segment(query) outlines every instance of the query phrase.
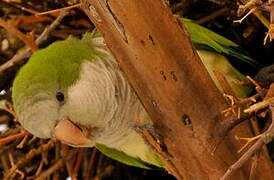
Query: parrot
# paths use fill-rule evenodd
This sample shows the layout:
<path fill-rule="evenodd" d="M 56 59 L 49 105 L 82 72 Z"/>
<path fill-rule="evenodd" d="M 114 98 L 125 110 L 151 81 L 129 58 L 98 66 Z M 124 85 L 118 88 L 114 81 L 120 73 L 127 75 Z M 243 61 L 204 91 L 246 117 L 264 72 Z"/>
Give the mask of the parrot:
<path fill-rule="evenodd" d="M 140 135 L 136 131 L 135 127 L 137 116 L 143 124 L 152 123 L 151 119 L 107 47 L 104 43 L 104 39 L 99 35 L 95 36 L 94 33 L 85 33 L 81 39 L 70 36 L 65 40 L 55 42 L 47 47 L 37 51 L 32 55 L 28 61 L 19 71 L 14 79 L 12 91 L 12 98 L 16 114 L 21 125 L 28 131 L 37 137 L 46 139 L 51 138 L 55 138 L 59 140 L 63 143 L 75 147 L 94 147 L 107 156 L 128 165 L 148 169 L 154 167 L 165 168 L 165 164 L 157 154 Z M 218 70 L 226 77 L 233 90 L 238 97 L 246 97 L 251 90 L 236 83 L 235 80 L 245 80 L 245 76 L 233 67 L 226 57 L 232 57 L 251 63 L 257 63 L 243 52 L 237 44 L 208 29 L 203 27 L 188 19 L 181 19 L 189 32 L 192 41 L 197 50 L 197 52 L 210 75 L 218 88 L 222 91 L 220 85 L 214 75 L 213 71 Z"/>

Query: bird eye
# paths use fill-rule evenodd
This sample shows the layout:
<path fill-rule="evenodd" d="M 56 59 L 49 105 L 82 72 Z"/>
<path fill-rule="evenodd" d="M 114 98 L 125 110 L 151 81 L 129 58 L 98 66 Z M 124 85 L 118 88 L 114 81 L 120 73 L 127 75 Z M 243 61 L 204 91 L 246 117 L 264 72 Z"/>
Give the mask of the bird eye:
<path fill-rule="evenodd" d="M 63 102 L 65 98 L 63 93 L 59 91 L 56 93 L 56 98 L 59 102 Z"/>

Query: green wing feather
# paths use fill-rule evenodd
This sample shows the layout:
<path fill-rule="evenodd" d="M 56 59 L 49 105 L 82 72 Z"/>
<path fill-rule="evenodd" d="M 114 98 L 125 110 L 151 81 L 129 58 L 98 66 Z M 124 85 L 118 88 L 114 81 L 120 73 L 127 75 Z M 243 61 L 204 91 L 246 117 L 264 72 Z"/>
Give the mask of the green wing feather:
<path fill-rule="evenodd" d="M 141 160 L 130 156 L 126 154 L 121 151 L 114 149 L 115 148 L 110 148 L 104 145 L 97 143 L 96 143 L 95 147 L 101 152 L 105 155 L 124 164 L 131 166 L 133 166 L 145 169 L 159 169 L 159 167 L 154 166 L 145 162 Z M 159 158 L 159 162 L 161 162 L 163 167 L 165 166 Z"/>
<path fill-rule="evenodd" d="M 240 48 L 237 44 L 214 32 L 204 27 L 197 24 L 191 20 L 190 19 L 182 18 L 182 21 L 189 32 L 190 34 L 191 39 L 193 43 L 197 49 L 205 49 L 217 51 L 219 53 L 229 55 L 235 57 L 248 63 L 254 66 L 260 66 L 260 64 L 256 61 L 249 57 L 247 53 Z"/>

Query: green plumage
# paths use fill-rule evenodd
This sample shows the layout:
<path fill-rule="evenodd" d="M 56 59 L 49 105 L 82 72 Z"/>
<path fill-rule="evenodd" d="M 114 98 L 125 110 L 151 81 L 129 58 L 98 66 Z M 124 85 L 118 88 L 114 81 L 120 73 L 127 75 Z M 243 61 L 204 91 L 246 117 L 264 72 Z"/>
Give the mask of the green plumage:
<path fill-rule="evenodd" d="M 212 31 L 197 24 L 191 20 L 190 19 L 182 18 L 182 20 L 185 26 L 190 34 L 192 42 L 195 44 L 199 44 L 206 45 L 209 47 L 213 49 L 217 52 L 222 53 L 229 54 L 229 52 L 225 47 L 225 46 L 230 47 L 228 46 L 237 47 L 239 46 L 235 43 L 223 37 Z"/>
<path fill-rule="evenodd" d="M 91 36 L 88 32 L 82 40 L 72 37 L 70 37 L 64 41 L 58 41 L 52 44 L 46 48 L 38 51 L 33 54 L 26 65 L 21 68 L 14 82 L 12 97 L 15 105 L 19 94 L 33 85 L 39 83 L 43 82 L 43 86 L 36 87 L 40 89 L 42 88 L 48 91 L 65 90 L 75 82 L 79 77 L 80 68 L 80 64 L 85 60 L 93 61 L 94 55 L 99 53 L 94 50 L 94 47 L 90 40 Z M 60 87 L 55 87 L 56 84 L 60 84 Z M 25 94 L 28 95 L 32 95 L 33 91 L 31 94 Z M 58 81 L 57 83 L 53 82 Z"/>
<path fill-rule="evenodd" d="M 182 21 L 190 34 L 191 39 L 193 43 L 197 49 L 205 49 L 214 51 L 222 54 L 229 55 L 235 57 L 240 60 L 244 61 L 251 65 L 255 66 L 260 65 L 258 62 L 249 57 L 247 53 L 241 49 L 241 47 L 235 43 L 216 33 L 208 29 L 197 24 L 191 20 L 190 19 L 182 18 Z"/>
<path fill-rule="evenodd" d="M 17 112 L 17 104 L 19 104 L 20 98 L 22 96 L 31 98 L 35 92 L 42 91 L 54 96 L 55 96 L 56 91 L 61 90 L 67 96 L 67 90 L 75 84 L 79 78 L 81 71 L 81 64 L 86 60 L 93 63 L 96 56 L 103 56 L 100 52 L 96 50 L 91 40 L 91 34 L 87 33 L 81 40 L 71 37 L 64 41 L 59 41 L 52 44 L 46 48 L 38 51 L 32 56 L 27 64 L 21 69 L 16 78 L 13 85 L 13 92 L 12 96 L 14 103 L 15 109 Z M 243 97 L 248 94 L 248 90 L 239 86 L 233 82 L 235 79 L 242 80 L 246 78 L 234 68 L 221 54 L 231 55 L 247 62 L 254 63 L 252 59 L 238 51 L 232 50 L 238 48 L 238 45 L 231 41 L 203 27 L 198 25 L 187 19 L 183 19 L 185 25 L 189 32 L 194 45 L 198 48 L 202 47 L 211 50 L 211 52 L 205 51 L 200 51 L 198 52 L 201 57 L 211 76 L 219 88 L 220 86 L 216 81 L 213 74 L 214 69 L 220 70 L 227 78 L 233 89 L 233 90 L 237 91 L 237 95 Z M 98 143 L 94 146 L 106 155 L 123 163 L 133 166 L 149 169 L 152 167 L 148 163 L 143 161 L 138 158 L 132 157 L 122 152 Z M 164 167 L 163 162 L 155 154 L 151 153 L 154 164 L 160 167 Z M 33 103 L 43 100 L 38 98 Z M 52 106 L 57 105 L 54 101 Z M 213 52 L 221 53 L 217 54 Z"/>

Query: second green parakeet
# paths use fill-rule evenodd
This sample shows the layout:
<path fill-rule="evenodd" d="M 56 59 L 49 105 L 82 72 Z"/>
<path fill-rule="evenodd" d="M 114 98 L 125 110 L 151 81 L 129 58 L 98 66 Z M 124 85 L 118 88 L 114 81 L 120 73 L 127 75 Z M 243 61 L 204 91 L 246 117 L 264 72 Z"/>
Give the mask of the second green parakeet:
<path fill-rule="evenodd" d="M 135 93 L 119 68 L 115 60 L 106 47 L 102 37 L 92 38 L 90 34 L 86 34 L 81 40 L 71 37 L 63 41 L 59 41 L 52 44 L 46 48 L 38 51 L 34 54 L 19 72 L 14 81 L 12 96 L 15 110 L 20 122 L 24 128 L 36 136 L 42 138 L 51 138 L 55 137 L 64 143 L 77 147 L 92 147 L 94 146 L 108 156 L 129 165 L 145 168 L 150 168 L 149 164 L 161 167 L 165 166 L 157 155 L 145 142 L 140 135 L 136 133 L 134 127 L 137 116 L 144 124 L 152 122 Z M 213 74 L 213 70 L 217 70 L 223 73 L 226 77 L 237 95 L 243 97 L 247 95 L 248 90 L 235 84 L 234 79 L 243 80 L 245 77 L 234 68 L 222 54 L 229 54 L 243 60 L 252 61 L 249 57 L 236 51 L 232 50 L 238 48 L 236 44 L 213 32 L 185 19 L 185 24 L 190 33 L 192 40 L 197 47 L 206 47 L 207 50 L 197 50 L 197 51 L 213 80 L 220 87 Z"/>

